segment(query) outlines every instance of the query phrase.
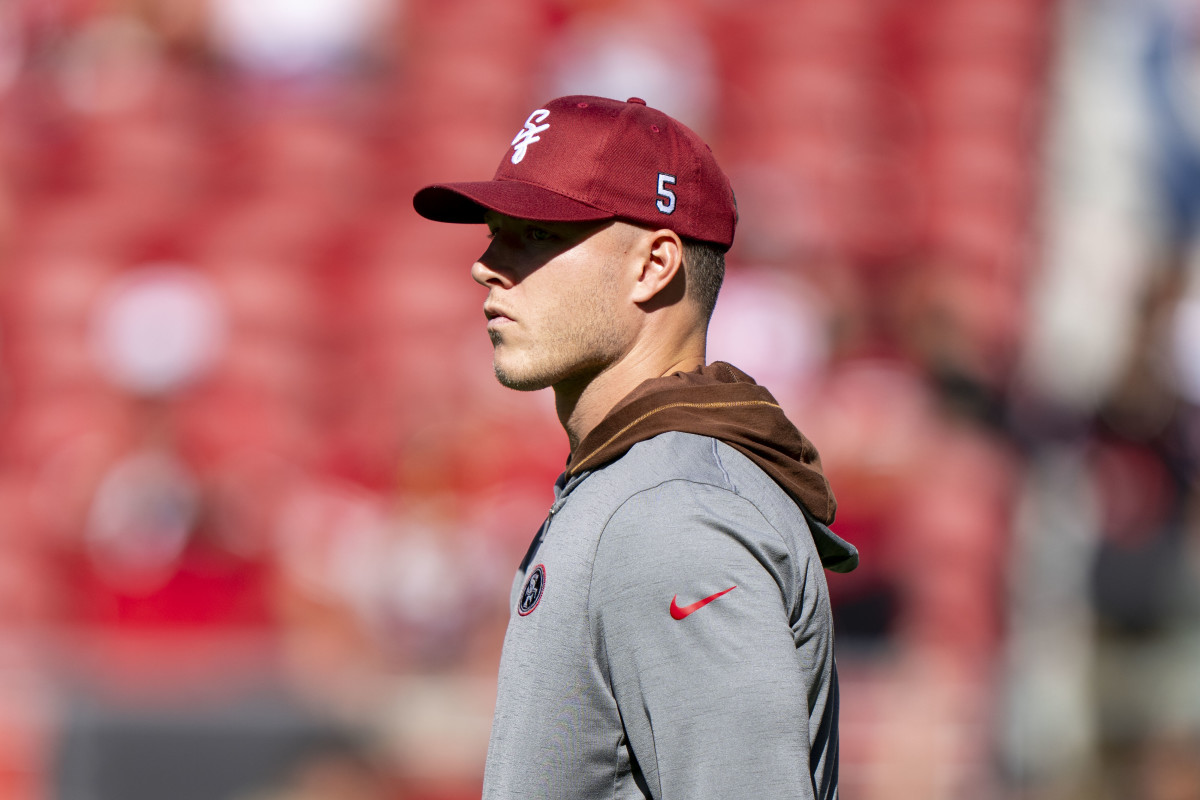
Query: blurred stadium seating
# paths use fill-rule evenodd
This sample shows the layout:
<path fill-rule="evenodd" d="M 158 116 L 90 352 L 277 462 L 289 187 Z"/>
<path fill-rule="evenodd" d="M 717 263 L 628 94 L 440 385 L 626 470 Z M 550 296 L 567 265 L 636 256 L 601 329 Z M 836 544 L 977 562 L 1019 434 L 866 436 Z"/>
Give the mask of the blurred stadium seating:
<path fill-rule="evenodd" d="M 840 502 L 837 530 L 863 549 L 862 569 L 832 580 L 843 683 L 842 798 L 1192 798 L 1200 796 L 1200 502 L 1200 392 L 1186 393 L 1173 376 L 1200 362 L 1200 346 L 1179 320 L 1195 306 L 1200 136 L 1194 126 L 1196 17 L 1124 3 L 963 0 L 890 1 L 476 0 L 19 0 L 0 6 L 0 794 L 12 800 L 182 798 L 458 798 L 478 796 L 510 575 L 542 517 L 567 449 L 549 398 L 496 387 L 469 264 L 485 244 L 480 230 L 428 224 L 411 212 L 411 192 L 428 181 L 487 177 L 528 109 L 560 92 L 642 96 L 696 127 L 732 177 L 742 217 L 709 355 L 752 365 L 820 449 Z"/>

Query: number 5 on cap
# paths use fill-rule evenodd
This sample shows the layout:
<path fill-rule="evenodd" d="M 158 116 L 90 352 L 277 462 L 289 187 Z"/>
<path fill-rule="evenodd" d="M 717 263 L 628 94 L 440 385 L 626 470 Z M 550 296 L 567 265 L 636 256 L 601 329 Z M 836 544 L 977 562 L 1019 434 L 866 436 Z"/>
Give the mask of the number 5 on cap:
<path fill-rule="evenodd" d="M 658 188 L 657 193 L 659 197 L 664 198 L 656 201 L 656 206 L 660 212 L 670 215 L 675 210 L 676 204 L 676 194 L 667 186 L 676 184 L 676 178 L 666 173 L 658 173 Z"/>

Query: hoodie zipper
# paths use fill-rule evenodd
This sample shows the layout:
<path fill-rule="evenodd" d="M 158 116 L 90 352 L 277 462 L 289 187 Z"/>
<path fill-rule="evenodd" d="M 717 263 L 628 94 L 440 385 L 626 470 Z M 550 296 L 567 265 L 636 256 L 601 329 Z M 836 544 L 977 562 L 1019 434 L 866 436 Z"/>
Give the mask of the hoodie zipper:
<path fill-rule="evenodd" d="M 565 487 L 558 494 L 548 510 L 546 517 L 530 545 L 519 567 L 520 573 L 525 573 L 535 558 L 548 533 L 552 521 L 555 515 L 567 501 L 569 493 Z"/>

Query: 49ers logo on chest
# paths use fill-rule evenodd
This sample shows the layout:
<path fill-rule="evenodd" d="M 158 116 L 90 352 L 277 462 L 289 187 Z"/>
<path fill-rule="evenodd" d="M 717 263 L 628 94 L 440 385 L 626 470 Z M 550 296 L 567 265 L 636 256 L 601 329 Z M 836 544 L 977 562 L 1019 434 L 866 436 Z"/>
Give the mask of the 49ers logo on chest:
<path fill-rule="evenodd" d="M 517 607 L 518 615 L 525 616 L 529 614 L 538 606 L 544 592 L 546 578 L 544 565 L 539 564 L 530 572 L 522 589 Z"/>

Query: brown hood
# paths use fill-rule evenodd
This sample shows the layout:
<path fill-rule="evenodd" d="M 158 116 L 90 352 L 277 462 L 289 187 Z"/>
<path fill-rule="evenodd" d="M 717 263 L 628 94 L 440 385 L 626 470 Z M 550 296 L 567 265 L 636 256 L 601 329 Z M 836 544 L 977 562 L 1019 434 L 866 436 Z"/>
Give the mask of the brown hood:
<path fill-rule="evenodd" d="M 691 372 L 679 373 L 645 381 L 623 399 L 577 447 L 567 465 L 568 477 L 615 460 L 636 443 L 669 431 L 692 433 L 720 439 L 744 454 L 776 481 L 812 518 L 826 526 L 833 522 L 837 503 L 822 470 L 816 447 L 788 420 L 770 392 L 744 373 L 725 362 L 715 362 Z"/>

